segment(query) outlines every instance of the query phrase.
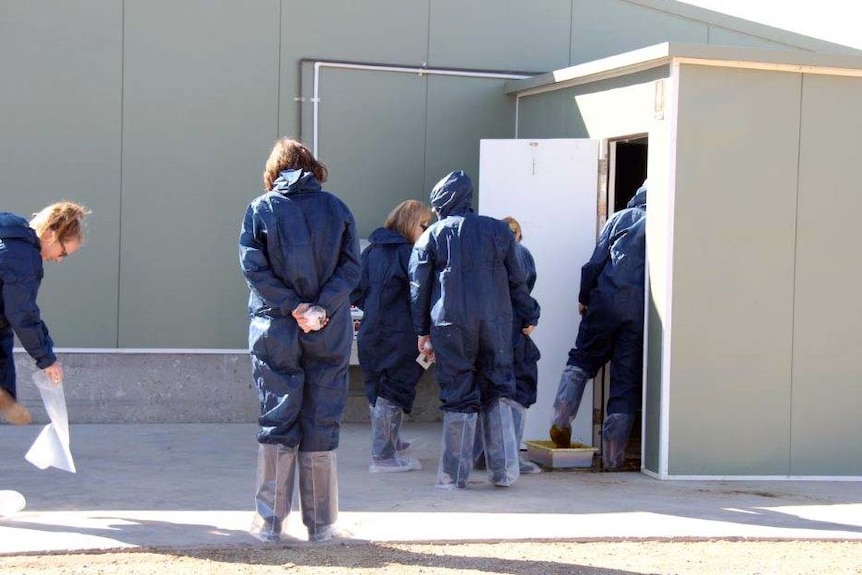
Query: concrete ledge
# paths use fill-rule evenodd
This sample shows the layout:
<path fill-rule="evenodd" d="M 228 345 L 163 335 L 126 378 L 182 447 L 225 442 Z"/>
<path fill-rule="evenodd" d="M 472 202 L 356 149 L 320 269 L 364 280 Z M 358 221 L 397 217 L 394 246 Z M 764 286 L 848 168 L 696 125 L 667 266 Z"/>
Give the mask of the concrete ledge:
<path fill-rule="evenodd" d="M 62 353 L 58 355 L 66 374 L 64 389 L 71 423 L 255 423 L 259 412 L 257 392 L 252 379 L 249 355 L 244 353 L 213 353 L 201 354 L 179 353 Z M 48 423 L 39 394 L 31 379 L 36 367 L 26 352 L 15 352 L 19 401 L 31 410 L 35 423 Z M 438 408 L 437 389 L 433 366 L 423 377 L 417 388 L 417 398 L 409 421 L 430 422 L 443 420 Z M 365 422 L 369 420 L 368 402 L 365 398 L 361 369 L 350 366 L 350 395 L 344 415 L 344 422 Z"/>

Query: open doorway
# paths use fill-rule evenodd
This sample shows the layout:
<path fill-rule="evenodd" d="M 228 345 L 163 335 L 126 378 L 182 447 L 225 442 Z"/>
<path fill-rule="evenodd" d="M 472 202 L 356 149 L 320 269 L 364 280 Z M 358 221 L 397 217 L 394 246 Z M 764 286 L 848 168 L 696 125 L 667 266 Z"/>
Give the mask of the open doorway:
<path fill-rule="evenodd" d="M 605 210 L 598 215 L 601 226 L 616 212 L 624 209 L 647 177 L 648 139 L 646 133 L 624 137 L 606 140 L 607 165 L 606 184 L 600 191 L 599 206 Z M 610 368 L 606 365 L 594 379 L 593 408 L 593 445 L 600 446 L 602 424 L 606 413 L 605 408 L 610 391 Z M 626 451 L 624 470 L 639 470 L 641 463 L 642 413 L 639 407 Z"/>

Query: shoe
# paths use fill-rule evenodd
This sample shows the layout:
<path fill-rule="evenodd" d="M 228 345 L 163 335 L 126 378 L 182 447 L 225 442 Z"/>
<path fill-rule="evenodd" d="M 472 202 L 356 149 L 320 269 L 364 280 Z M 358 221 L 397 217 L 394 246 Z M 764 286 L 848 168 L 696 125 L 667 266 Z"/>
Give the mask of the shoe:
<path fill-rule="evenodd" d="M 16 425 L 27 425 L 33 420 L 28 409 L 19 403 L 4 389 L 0 388 L 0 415 L 11 424 Z"/>
<path fill-rule="evenodd" d="M 557 448 L 569 448 L 571 445 L 571 427 L 564 427 L 555 424 L 551 426 L 549 433 L 551 440 Z"/>

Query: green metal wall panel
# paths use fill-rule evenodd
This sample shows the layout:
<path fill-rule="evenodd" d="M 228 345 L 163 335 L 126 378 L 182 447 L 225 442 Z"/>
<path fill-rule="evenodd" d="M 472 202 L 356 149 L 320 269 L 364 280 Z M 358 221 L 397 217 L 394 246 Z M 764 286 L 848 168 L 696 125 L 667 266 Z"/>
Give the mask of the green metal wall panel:
<path fill-rule="evenodd" d="M 245 317 L 246 288 L 238 268 L 237 241 L 244 208 L 261 190 L 263 166 L 277 132 L 278 54 L 278 4 L 276 0 L 240 4 L 229 0 L 188 0 L 179 4 L 170 0 L 125 1 L 124 108 L 119 347 L 169 348 L 241 348 L 246 346 Z"/>
<path fill-rule="evenodd" d="M 514 116 L 515 100 L 503 92 L 504 80 L 496 79 L 434 76 L 429 78 L 425 170 L 425 182 L 420 199 L 427 202 L 431 187 L 451 170 L 463 169 L 472 177 L 475 189 L 474 208 L 477 204 L 479 184 L 479 139 L 513 138 L 515 133 Z"/>
<path fill-rule="evenodd" d="M 797 74 L 682 65 L 680 75 L 673 247 L 673 286 L 669 474 L 782 475 L 790 471 L 790 425 L 794 255 L 796 223 L 796 186 L 801 76 Z"/>
<path fill-rule="evenodd" d="M 71 8 L 50 1 L 4 2 L 0 54 L 5 79 L 0 94 L 0 169 L 5 209 L 29 212 L 56 198 L 54 189 L 41 185 L 45 165 L 32 158 L 52 157 L 52 170 L 64 176 L 64 196 L 82 201 L 93 209 L 87 248 L 60 268 L 49 266 L 41 303 L 59 345 L 79 347 L 245 347 L 245 286 L 236 267 L 236 236 L 242 209 L 259 190 L 263 162 L 276 136 L 299 136 L 310 143 L 311 102 L 296 99 L 310 96 L 311 74 L 299 59 L 308 58 L 447 67 L 545 71 L 669 39 L 707 42 L 706 25 L 694 15 L 684 17 L 623 0 L 479 1 L 427 0 L 419 2 L 323 0 L 304 4 L 273 0 L 242 4 L 226 0 L 141 1 L 81 0 Z M 339 193 L 359 188 L 347 176 L 380 164 L 381 150 L 400 160 L 383 195 L 351 200 L 367 234 L 396 199 L 427 196 L 429 185 L 455 162 L 472 169 L 481 137 L 506 137 L 512 106 L 491 88 L 496 81 L 429 77 L 406 79 L 373 80 L 357 91 L 375 101 L 361 108 L 345 96 L 340 103 L 321 101 L 322 156 L 333 169 L 332 188 Z M 522 137 L 585 137 L 589 135 L 569 90 L 525 101 L 520 110 Z M 547 103 L 558 108 L 559 117 L 542 108 Z"/>
<path fill-rule="evenodd" d="M 436 67 L 459 67 L 479 69 L 534 71 L 546 71 L 567 67 L 570 42 L 571 0 L 543 0 L 539 2 L 528 0 L 434 0 L 430 4 L 429 65 Z"/>
<path fill-rule="evenodd" d="M 311 108 L 309 100 L 301 104 L 294 99 L 299 96 L 311 98 L 311 78 L 303 79 L 300 95 L 300 60 L 304 58 L 323 60 L 345 60 L 413 66 L 419 66 L 428 61 L 428 21 L 429 1 L 411 2 L 394 2 L 390 0 L 364 0 L 360 2 L 340 0 L 317 0 L 300 4 L 287 0 L 281 0 L 281 70 L 279 131 L 283 136 L 300 137 L 300 113 L 305 113 Z M 310 142 L 310 136 L 302 135 L 303 139 Z"/>
<path fill-rule="evenodd" d="M 78 201 L 91 209 L 85 248 L 61 264 L 47 264 L 39 301 L 43 316 L 58 347 L 112 347 L 116 345 L 119 250 L 119 211 L 122 63 L 122 5 L 110 0 L 83 0 L 73 3 L 39 1 L 3 2 L 0 11 L 0 169 L 0 209 L 27 216 L 60 198 Z"/>
<path fill-rule="evenodd" d="M 331 168 L 329 181 L 325 187 L 346 202 L 356 219 L 360 237 L 365 237 L 382 224 L 388 212 L 400 201 L 411 198 L 420 199 L 427 198 L 427 194 L 421 187 L 423 182 L 427 77 L 402 73 L 325 68 L 321 73 L 319 142 L 318 157 Z"/>
<path fill-rule="evenodd" d="M 625 0 L 572 0 L 570 64 L 577 64 L 664 42 L 671 41 L 706 44 L 708 40 L 708 25 L 702 22 L 682 17 L 669 13 L 634 4 Z"/>
<path fill-rule="evenodd" d="M 855 238 L 862 206 L 862 197 L 859 193 L 859 149 L 862 130 L 862 79 L 806 74 L 803 81 L 800 157 L 794 337 L 791 470 L 794 475 L 862 475 L 862 444 L 859 440 L 861 426 L 862 388 L 860 384 L 859 351 L 862 347 L 862 300 L 859 296 L 859 286 L 862 282 L 862 268 L 859 264 L 859 245 Z"/>
<path fill-rule="evenodd" d="M 520 98 L 518 109 L 518 138 L 588 138 L 586 128 L 575 103 L 575 91 L 571 89 L 560 89 Z"/>

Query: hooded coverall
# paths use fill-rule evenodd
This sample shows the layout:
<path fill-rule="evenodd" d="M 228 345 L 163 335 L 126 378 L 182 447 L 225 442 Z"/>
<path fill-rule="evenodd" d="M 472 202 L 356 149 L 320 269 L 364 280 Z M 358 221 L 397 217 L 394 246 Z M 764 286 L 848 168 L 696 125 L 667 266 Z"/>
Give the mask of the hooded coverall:
<path fill-rule="evenodd" d="M 604 227 L 590 260 L 583 267 L 578 301 L 587 308 L 580 324 L 575 346 L 570 350 L 567 364 L 582 369 L 591 380 L 605 363 L 611 362 L 610 396 L 607 405 L 607 414 L 634 414 L 641 403 L 643 348 L 644 284 L 647 188 L 643 185 L 628 203 L 627 208 L 614 214 Z"/>
<path fill-rule="evenodd" d="M 13 354 L 14 334 L 18 335 L 22 345 L 36 362 L 38 368 L 43 369 L 55 363 L 56 359 L 53 350 L 53 342 L 43 321 L 36 301 L 43 274 L 43 262 L 41 256 L 41 244 L 35 232 L 24 217 L 9 213 L 0 213 L 0 386 L 16 399 L 16 374 Z"/>
<path fill-rule="evenodd" d="M 359 280 L 359 252 L 354 218 L 344 203 L 335 196 L 322 190 L 313 174 L 296 170 L 282 172 L 270 191 L 253 200 L 245 213 L 239 245 L 241 266 L 250 290 L 249 305 L 250 324 L 249 341 L 254 376 L 261 403 L 259 442 L 281 444 L 308 452 L 331 451 L 338 446 L 341 421 L 348 391 L 348 366 L 353 333 L 349 296 Z M 322 330 L 303 334 L 291 312 L 302 303 L 313 303 L 326 311 L 330 323 Z"/>
<path fill-rule="evenodd" d="M 513 310 L 524 326 L 537 324 L 540 313 L 539 305 L 529 294 L 526 275 L 518 255 L 516 240 L 505 222 L 473 213 L 471 206 L 473 187 L 470 178 L 462 171 L 455 171 L 439 182 L 432 191 L 430 199 L 439 219 L 428 228 L 415 244 L 410 261 L 412 315 L 415 333 L 430 336 L 437 362 L 437 374 L 443 411 L 477 413 L 485 400 L 496 397 L 514 399 L 516 390 L 513 368 L 512 326 Z"/>
<path fill-rule="evenodd" d="M 359 286 L 352 294 L 353 304 L 365 311 L 358 335 L 358 351 L 360 365 L 364 375 L 366 395 L 370 404 L 374 405 L 378 396 L 384 398 L 407 413 L 411 412 L 416 393 L 415 388 L 424 371 L 415 360 L 417 354 L 416 339 L 410 312 L 410 286 L 408 274 L 408 266 L 413 244 L 398 232 L 385 228 L 378 228 L 369 237 L 370 244 L 361 255 L 361 274 Z"/>

